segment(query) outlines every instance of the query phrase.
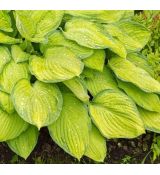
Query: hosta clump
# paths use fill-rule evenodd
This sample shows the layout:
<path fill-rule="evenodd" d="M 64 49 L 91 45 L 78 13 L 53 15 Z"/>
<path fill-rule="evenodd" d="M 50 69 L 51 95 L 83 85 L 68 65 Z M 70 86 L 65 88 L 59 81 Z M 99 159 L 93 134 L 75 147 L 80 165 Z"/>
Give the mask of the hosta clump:
<path fill-rule="evenodd" d="M 0 141 L 7 143 L 11 150 L 20 156 L 26 159 L 33 150 L 36 145 L 38 139 L 39 131 L 42 127 L 47 127 L 51 137 L 55 143 L 59 145 L 63 150 L 80 160 L 82 156 L 86 156 L 96 161 L 103 162 L 107 152 L 106 143 L 106 139 L 119 138 L 134 138 L 145 133 L 145 129 L 160 133 L 160 83 L 154 79 L 154 73 L 147 60 L 140 52 L 150 39 L 150 32 L 141 24 L 131 20 L 134 13 L 133 11 L 103 11 L 0 11 L 0 18 L 0 112 Z"/>

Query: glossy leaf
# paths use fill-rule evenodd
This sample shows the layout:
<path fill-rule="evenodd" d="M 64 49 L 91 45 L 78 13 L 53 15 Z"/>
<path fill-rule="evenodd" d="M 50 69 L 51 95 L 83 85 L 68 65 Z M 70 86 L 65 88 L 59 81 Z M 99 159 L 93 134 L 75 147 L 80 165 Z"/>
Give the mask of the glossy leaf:
<path fill-rule="evenodd" d="M 105 51 L 103 50 L 95 50 L 93 54 L 89 57 L 83 60 L 84 65 L 89 68 L 94 69 L 98 71 L 101 71 L 102 73 L 105 61 Z"/>
<path fill-rule="evenodd" d="M 25 159 L 27 159 L 29 155 L 30 155 L 37 143 L 38 137 L 38 130 L 37 128 L 33 126 L 29 126 L 27 130 L 22 133 L 17 137 L 14 139 L 7 141 L 7 143 L 10 149 L 18 155 L 24 158 Z"/>
<path fill-rule="evenodd" d="M 30 61 L 30 71 L 31 71 L 33 75 L 35 75 L 37 79 L 44 82 L 48 82 L 52 83 L 59 82 L 70 79 L 76 76 L 79 76 L 83 70 L 84 65 L 83 64 L 75 55 L 75 54 L 68 49 L 64 47 L 55 47 L 51 49 L 48 49 L 45 53 L 44 58 L 39 57 L 34 55 Z"/>
<path fill-rule="evenodd" d="M 7 47 L 1 46 L 0 47 L 0 73 L 1 73 L 5 65 L 11 60 L 11 56 L 9 51 Z"/>
<path fill-rule="evenodd" d="M 147 93 L 143 91 L 137 87 L 130 83 L 122 82 L 123 81 L 118 81 L 118 83 L 119 87 L 125 91 L 127 95 L 131 97 L 135 102 L 135 103 L 143 108 L 144 108 L 150 111 L 154 111 L 159 112 L 160 110 L 160 100 L 158 96 L 158 95 L 151 93 Z"/>
<path fill-rule="evenodd" d="M 47 38 L 49 34 L 50 34 L 55 30 L 57 29 L 61 22 L 63 15 L 63 11 L 53 10 L 43 10 L 39 11 L 35 10 L 19 10 L 14 13 L 15 18 L 16 22 L 16 26 L 21 35 L 28 40 L 34 42 L 42 42 L 46 41 Z"/>
<path fill-rule="evenodd" d="M 93 125 L 92 126 L 92 130 L 90 131 L 89 140 L 89 145 L 86 150 L 85 155 L 90 158 L 98 162 L 103 162 L 106 156 L 107 149 L 106 146 L 106 141 L 105 139 L 101 134 L 97 128 Z"/>
<path fill-rule="evenodd" d="M 160 133 L 160 113 L 156 112 L 147 111 L 147 110 L 140 108 L 138 108 L 138 109 L 140 113 L 140 115 L 144 123 L 146 129 L 157 133 Z"/>
<path fill-rule="evenodd" d="M 33 84 L 29 84 L 31 83 L 26 79 L 21 79 L 15 86 L 13 90 L 11 95 L 15 108 L 21 117 L 26 121 L 31 124 L 36 125 L 39 129 L 44 126 L 46 126 L 54 122 L 58 118 L 62 108 L 62 103 L 63 101 L 61 93 L 56 85 L 48 84 L 43 83 L 39 81 L 37 81 Z"/>
<path fill-rule="evenodd" d="M 94 96 L 101 91 L 107 89 L 116 89 L 117 87 L 116 81 L 111 71 L 108 67 L 104 67 L 104 68 L 103 72 L 93 71 L 95 70 L 90 70 L 91 75 L 94 75 L 90 77 L 89 75 L 85 77 L 85 80 L 87 88 L 91 94 L 93 96 Z"/>
<path fill-rule="evenodd" d="M 103 135 L 108 138 L 134 138 L 144 133 L 145 133 L 144 127 L 135 104 L 134 103 L 129 97 L 120 91 L 116 90 L 104 90 L 95 97 L 89 107 L 90 114 L 94 123 Z"/>
<path fill-rule="evenodd" d="M 160 83 L 151 77 L 150 74 L 143 69 L 136 66 L 131 62 L 127 60 L 122 59 L 119 57 L 114 57 L 109 61 L 109 65 L 110 67 L 114 72 L 118 78 L 126 82 L 130 82 L 134 84 L 144 91 L 147 92 L 152 93 L 160 93 Z"/>
<path fill-rule="evenodd" d="M 88 95 L 86 86 L 84 81 L 82 81 L 84 80 L 78 77 L 75 77 L 75 78 L 68 80 L 64 81 L 63 83 L 74 93 L 76 97 L 80 99 L 80 100 L 84 102 L 88 102 L 89 101 L 89 97 Z"/>
<path fill-rule="evenodd" d="M 74 157 L 78 159 L 80 159 L 83 155 L 89 143 L 89 118 L 88 113 L 83 103 L 81 102 L 74 96 L 70 93 L 64 93 L 63 96 L 64 102 L 61 114 L 58 120 L 48 127 L 49 129 L 50 134 L 53 140 L 63 149 L 68 153 Z"/>
<path fill-rule="evenodd" d="M 48 42 L 46 43 L 42 43 L 40 46 L 41 52 L 45 52 L 47 50 L 45 49 L 51 48 L 57 46 L 63 46 L 69 48 L 75 55 L 81 59 L 87 58 L 88 57 L 92 55 L 93 54 L 93 50 L 79 45 L 76 42 L 66 39 L 62 33 L 63 32 L 56 30 L 58 31 L 56 31 L 48 37 Z"/>
<path fill-rule="evenodd" d="M 123 20 L 114 24 L 104 25 L 105 31 L 114 37 L 118 38 L 125 46 L 127 50 L 132 51 L 139 51 L 146 45 L 150 38 L 150 33 L 147 28 L 146 28 L 142 25 L 139 23 L 133 21 L 127 20 Z"/>
<path fill-rule="evenodd" d="M 0 110 L 0 129 L 1 127 L 0 132 L 0 142 L 6 141 L 17 137 L 24 131 L 27 129 L 28 125 L 25 121 L 20 118 L 17 113 L 9 114 L 5 112 L 1 109 Z"/>
<path fill-rule="evenodd" d="M 7 93 L 11 93 L 12 89 L 17 82 L 21 79 L 23 78 L 30 79 L 29 69 L 28 68 L 28 64 L 26 63 L 15 63 L 12 59 L 8 64 L 7 63 L 3 69 L 2 73 L 0 75 L 0 90 L 1 90 Z"/>
<path fill-rule="evenodd" d="M 99 24 L 94 23 L 84 19 L 72 19 L 65 24 L 65 31 L 63 32 L 66 38 L 75 41 L 79 44 L 86 47 L 94 49 L 105 49 L 107 48 L 111 50 L 120 56 L 124 58 L 126 57 L 126 50 L 121 42 L 120 42 L 107 33 L 103 30 L 103 26 Z"/>

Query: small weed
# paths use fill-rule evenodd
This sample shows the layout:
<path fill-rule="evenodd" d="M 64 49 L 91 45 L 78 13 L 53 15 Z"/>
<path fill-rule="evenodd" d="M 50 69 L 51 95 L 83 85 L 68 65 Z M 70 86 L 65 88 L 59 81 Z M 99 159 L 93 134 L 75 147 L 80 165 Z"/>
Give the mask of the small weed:
<path fill-rule="evenodd" d="M 128 155 L 125 155 L 124 158 L 121 159 L 121 163 L 123 164 L 127 164 L 131 163 L 132 157 Z"/>

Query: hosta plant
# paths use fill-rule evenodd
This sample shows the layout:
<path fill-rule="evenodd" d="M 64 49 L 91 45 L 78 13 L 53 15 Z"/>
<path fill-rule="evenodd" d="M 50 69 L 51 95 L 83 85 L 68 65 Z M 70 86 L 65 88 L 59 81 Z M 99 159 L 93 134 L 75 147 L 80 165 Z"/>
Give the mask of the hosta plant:
<path fill-rule="evenodd" d="M 150 34 L 149 30 L 139 23 L 133 20 L 134 11 L 56 11 L 0 11 L 0 121 L 0 142 L 6 142 L 12 151 L 26 159 L 35 148 L 38 138 L 39 132 L 42 127 L 47 127 L 50 135 L 54 142 L 70 155 L 80 160 L 82 156 L 86 156 L 96 161 L 103 162 L 107 152 L 106 141 L 113 138 L 134 138 L 142 134 L 147 130 L 160 133 L 160 84 L 154 77 L 154 72 L 152 68 L 148 63 L 146 57 L 141 54 L 141 50 L 145 47 L 150 38 Z"/>

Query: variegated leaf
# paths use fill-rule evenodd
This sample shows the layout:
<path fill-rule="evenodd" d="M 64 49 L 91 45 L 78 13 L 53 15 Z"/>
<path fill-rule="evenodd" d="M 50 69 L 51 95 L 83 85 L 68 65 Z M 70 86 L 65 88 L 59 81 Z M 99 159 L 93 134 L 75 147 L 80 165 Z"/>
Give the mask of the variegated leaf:
<path fill-rule="evenodd" d="M 75 41 L 79 44 L 86 47 L 94 49 L 105 49 L 107 48 L 111 50 L 115 53 L 124 58 L 126 57 L 126 50 L 122 43 L 117 40 L 103 30 L 103 26 L 84 19 L 72 19 L 65 24 L 65 31 L 63 32 L 66 38 Z"/>
<path fill-rule="evenodd" d="M 108 138 L 134 138 L 144 133 L 145 133 L 143 123 L 140 117 L 136 106 L 132 100 L 126 95 L 120 91 L 116 90 L 112 90 L 108 89 L 110 90 L 105 90 L 99 93 L 93 100 L 89 106 L 89 109 L 92 120 L 97 127 L 104 136 Z"/>
<path fill-rule="evenodd" d="M 150 76 L 150 74 L 143 69 L 137 66 L 131 62 L 127 60 L 125 60 L 119 57 L 112 57 L 110 61 L 109 59 L 109 65 L 110 67 L 119 79 L 126 82 L 130 82 L 134 84 L 144 91 L 150 93 L 160 93 L 160 83 L 156 80 Z"/>
<path fill-rule="evenodd" d="M 55 48 L 48 49 L 45 53 L 44 58 L 43 58 L 36 56 L 32 56 L 31 60 L 30 61 L 30 70 L 33 75 L 35 75 L 38 80 L 49 83 L 52 83 L 64 81 L 72 78 L 76 76 L 78 76 L 82 73 L 84 65 L 76 56 L 75 54 L 68 49 L 64 47 L 53 47 Z"/>
<path fill-rule="evenodd" d="M 43 83 L 39 81 L 37 81 L 33 84 L 32 84 L 26 79 L 21 79 L 15 86 L 13 90 L 11 95 L 15 108 L 21 117 L 26 121 L 31 124 L 36 125 L 39 129 L 44 126 L 46 126 L 54 122 L 59 117 L 62 107 L 62 103 L 63 101 L 61 93 L 56 85 L 48 84 Z"/>
<path fill-rule="evenodd" d="M 50 134 L 53 140 L 54 141 L 63 149 L 68 153 L 73 156 L 80 160 L 80 159 L 84 154 L 87 147 L 89 143 L 89 117 L 86 108 L 83 103 L 78 100 L 75 96 L 70 93 L 64 93 L 63 96 L 64 102 L 61 114 L 58 120 L 48 127 L 49 129 Z"/>
<path fill-rule="evenodd" d="M 15 12 L 14 14 L 16 22 L 16 26 L 21 35 L 28 40 L 34 42 L 42 42 L 46 41 L 47 38 L 49 34 L 50 34 L 55 30 L 57 29 L 61 22 L 63 15 L 63 11 L 53 10 L 40 10 L 42 11 L 34 10 L 20 10 Z"/>

